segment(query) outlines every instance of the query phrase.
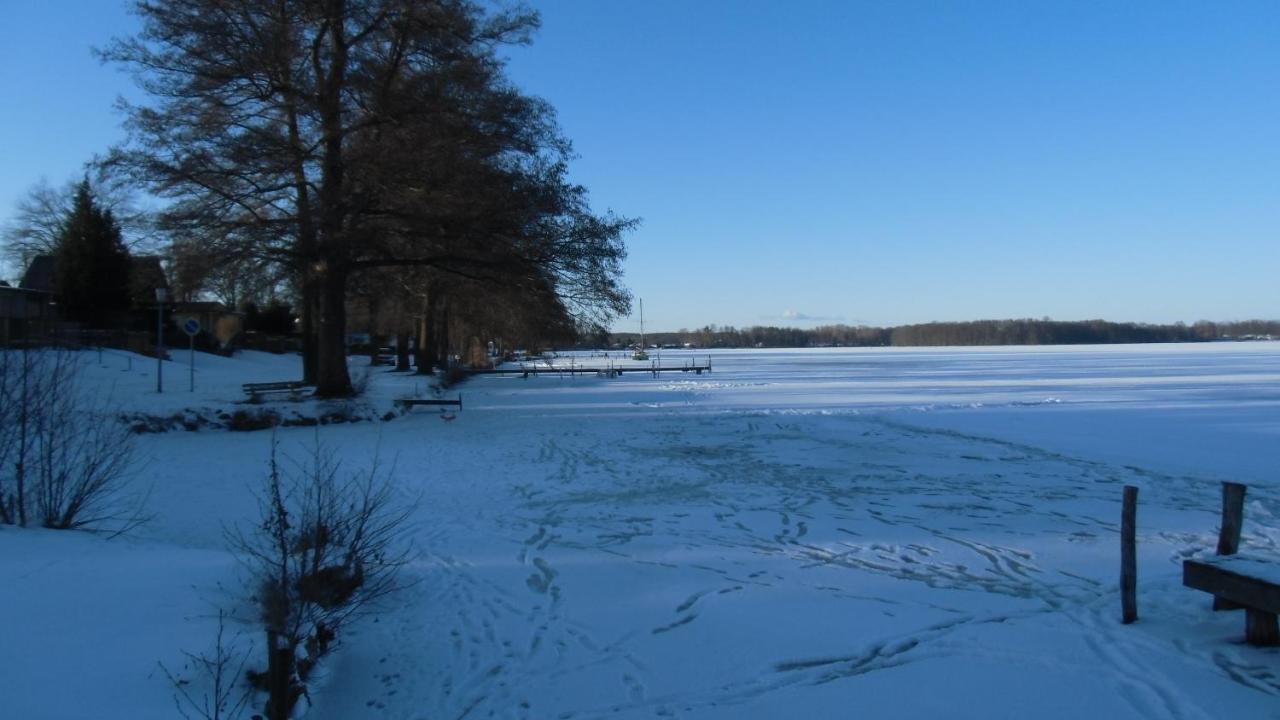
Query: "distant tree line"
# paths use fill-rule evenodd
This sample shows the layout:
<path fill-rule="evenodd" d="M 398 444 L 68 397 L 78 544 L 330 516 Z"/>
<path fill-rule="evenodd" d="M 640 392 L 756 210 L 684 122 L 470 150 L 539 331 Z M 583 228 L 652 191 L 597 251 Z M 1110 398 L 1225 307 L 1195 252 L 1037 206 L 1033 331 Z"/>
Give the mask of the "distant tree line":
<path fill-rule="evenodd" d="M 1197 342 L 1231 339 L 1251 339 L 1268 336 L 1280 338 L 1280 321 L 1254 320 L 1230 322 L 1199 321 L 1191 325 L 1183 324 L 1120 323 L 1101 320 L 1057 321 L 1046 319 L 1007 319 L 963 322 L 936 322 L 890 327 L 831 325 L 809 329 L 760 326 L 745 328 L 709 325 L 700 329 L 646 334 L 646 342 L 659 345 L 691 345 L 702 348 L 785 347 L 962 346 L 1109 344 L 1134 343 Z M 629 345 L 640 341 L 636 333 L 616 333 L 609 338 L 613 344 Z"/>

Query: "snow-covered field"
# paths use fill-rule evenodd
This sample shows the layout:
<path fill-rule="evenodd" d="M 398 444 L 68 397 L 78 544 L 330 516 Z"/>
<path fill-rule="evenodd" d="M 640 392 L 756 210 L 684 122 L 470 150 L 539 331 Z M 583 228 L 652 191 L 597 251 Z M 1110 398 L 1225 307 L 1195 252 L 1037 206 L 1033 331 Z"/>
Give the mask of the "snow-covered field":
<path fill-rule="evenodd" d="M 1280 560 L 1280 342 L 1149 346 L 712 352 L 713 374 L 474 378 L 462 387 L 466 408 L 450 423 L 422 407 L 394 421 L 322 426 L 319 434 L 353 468 L 393 457 L 401 485 L 421 497 L 413 528 L 417 557 L 406 574 L 413 585 L 392 598 L 383 613 L 353 625 L 312 694 L 308 718 L 1084 718 L 1280 718 L 1280 651 L 1245 646 L 1241 612 L 1212 613 L 1208 595 L 1181 587 L 1181 559 L 1214 551 L 1222 479 L 1248 483 L 1244 549 Z M 122 538 L 0 527 L 0 716 L 18 718 L 173 718 L 173 691 L 157 663 L 181 672 L 183 653 L 209 650 L 219 607 L 245 619 L 229 628 L 258 643 L 223 528 L 251 520 L 272 434 L 204 430 L 138 435 L 153 522 Z M 168 415 L 190 407 L 210 416 L 239 408 L 240 383 L 296 378 L 298 359 L 248 353 L 233 359 L 197 356 L 196 393 L 187 392 L 186 354 L 165 365 L 166 393 L 155 394 L 154 362 L 113 354 L 88 360 L 84 374 L 131 411 Z M 1119 624 L 1118 524 L 1122 485 L 1139 486 L 1139 623 Z M 380 416 L 397 396 L 426 391 L 424 380 L 377 371 L 360 412 Z M 318 430 L 298 427 L 277 432 L 283 451 L 298 454 Z M 268 406 L 303 415 L 331 410 L 281 400 Z M 663 351 L 664 364 L 686 362 L 692 354 Z"/>

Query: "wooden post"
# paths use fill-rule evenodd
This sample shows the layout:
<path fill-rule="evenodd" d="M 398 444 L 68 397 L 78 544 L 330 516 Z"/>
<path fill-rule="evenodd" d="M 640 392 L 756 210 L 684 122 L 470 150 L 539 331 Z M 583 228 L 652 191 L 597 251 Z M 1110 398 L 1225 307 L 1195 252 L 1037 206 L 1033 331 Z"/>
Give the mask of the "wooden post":
<path fill-rule="evenodd" d="M 1246 640 L 1250 645 L 1269 647 L 1280 645 L 1280 626 L 1277 622 L 1277 614 L 1251 608 L 1246 608 Z"/>
<path fill-rule="evenodd" d="M 1121 524 L 1121 579 L 1122 621 L 1125 625 L 1134 622 L 1137 618 L 1136 591 L 1136 509 L 1138 488 L 1134 486 L 1125 486 L 1123 490 L 1123 498 Z"/>
<path fill-rule="evenodd" d="M 1242 528 L 1243 504 L 1247 487 L 1243 484 L 1228 482 L 1223 482 L 1223 499 L 1221 527 L 1217 549 L 1217 555 L 1232 555 L 1238 552 Z"/>
<path fill-rule="evenodd" d="M 1222 482 L 1222 516 L 1217 551 L 1217 555 L 1232 555 L 1238 552 L 1242 529 L 1244 499 L 1247 487 L 1241 483 Z M 1240 609 L 1239 605 L 1220 597 L 1215 596 L 1213 606 L 1214 611 Z"/>

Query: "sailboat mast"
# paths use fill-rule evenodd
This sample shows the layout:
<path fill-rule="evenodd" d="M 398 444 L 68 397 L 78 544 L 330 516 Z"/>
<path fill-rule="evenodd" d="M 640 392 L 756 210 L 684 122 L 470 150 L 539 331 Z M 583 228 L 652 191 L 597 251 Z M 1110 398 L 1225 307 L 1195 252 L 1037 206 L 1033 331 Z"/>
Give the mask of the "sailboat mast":
<path fill-rule="evenodd" d="M 638 345 L 634 350 L 631 359 L 639 361 L 648 360 L 648 356 L 646 350 L 646 342 L 644 330 L 643 303 L 642 298 L 639 302 L 640 318 L 640 341 Z"/>

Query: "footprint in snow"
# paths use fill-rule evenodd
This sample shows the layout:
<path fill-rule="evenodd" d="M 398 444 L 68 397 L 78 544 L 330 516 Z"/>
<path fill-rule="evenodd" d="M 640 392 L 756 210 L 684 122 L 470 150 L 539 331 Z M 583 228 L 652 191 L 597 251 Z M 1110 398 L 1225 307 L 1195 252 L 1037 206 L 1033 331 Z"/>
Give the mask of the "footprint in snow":
<path fill-rule="evenodd" d="M 531 575 L 527 578 L 526 583 L 530 589 L 541 594 L 545 594 L 552 589 L 552 583 L 557 573 L 543 558 L 534 558 L 533 563 L 540 572 Z"/>

